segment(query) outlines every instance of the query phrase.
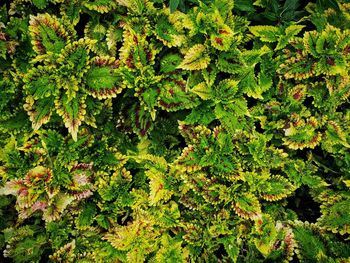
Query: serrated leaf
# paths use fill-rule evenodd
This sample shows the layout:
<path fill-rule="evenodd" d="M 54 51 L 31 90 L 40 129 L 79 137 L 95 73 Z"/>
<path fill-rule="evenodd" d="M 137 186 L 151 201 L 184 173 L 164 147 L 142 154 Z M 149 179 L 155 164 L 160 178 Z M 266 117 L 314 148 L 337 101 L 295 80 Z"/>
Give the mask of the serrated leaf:
<path fill-rule="evenodd" d="M 218 85 L 215 88 L 215 99 L 220 101 L 225 104 L 227 103 L 231 103 L 235 98 L 236 92 L 237 94 L 238 88 L 239 80 L 227 79 L 220 81 Z"/>
<path fill-rule="evenodd" d="M 325 228 L 330 231 L 342 234 L 342 235 L 350 233 L 350 213 L 349 209 L 350 205 L 350 199 L 346 199 L 337 202 L 325 205 L 321 209 L 322 215 L 318 221 L 319 225 Z"/>
<path fill-rule="evenodd" d="M 164 81 L 159 93 L 158 102 L 160 107 L 167 111 L 176 111 L 182 109 L 189 109 L 194 107 L 199 104 L 197 98 L 186 90 L 186 83 L 184 80 L 170 79 L 166 81 Z"/>
<path fill-rule="evenodd" d="M 147 177 L 150 179 L 149 185 L 150 189 L 150 194 L 149 198 L 150 200 L 150 205 L 154 205 L 158 204 L 162 201 L 166 201 L 170 198 L 172 193 L 168 189 L 164 188 L 166 187 L 165 177 L 164 179 L 164 174 L 154 169 L 152 169 L 146 172 Z"/>
<path fill-rule="evenodd" d="M 181 56 L 177 54 L 173 54 L 171 53 L 169 54 L 168 54 L 161 59 L 160 65 L 160 71 L 163 73 L 169 73 L 175 71 L 180 64 L 182 60 Z"/>
<path fill-rule="evenodd" d="M 292 184 L 285 178 L 281 176 L 275 175 L 268 179 L 261 189 L 260 190 L 261 195 L 265 200 L 270 201 L 274 201 L 279 200 L 286 197 L 293 192 L 294 188 Z"/>
<path fill-rule="evenodd" d="M 213 97 L 212 90 L 211 88 L 207 86 L 205 82 L 201 82 L 193 87 L 190 91 L 194 93 L 200 97 L 201 99 L 205 100 L 209 99 Z"/>
<path fill-rule="evenodd" d="M 78 222 L 79 226 L 87 226 L 91 225 L 97 212 L 97 210 L 95 204 L 91 203 L 86 203 L 83 208 L 78 218 Z"/>
<path fill-rule="evenodd" d="M 119 66 L 119 62 L 113 58 L 105 57 L 96 57 L 94 60 L 93 65 L 86 74 L 85 78 L 86 80 L 86 84 L 88 87 L 88 93 L 94 97 L 100 99 L 112 98 L 117 96 L 121 92 L 123 88 L 122 84 L 122 80 L 117 71 L 116 71 Z"/>
<path fill-rule="evenodd" d="M 261 41 L 266 42 L 276 42 L 280 33 L 280 29 L 278 27 L 272 26 L 261 25 L 257 26 L 250 26 L 249 29 L 252 34 L 260 38 Z"/>
<path fill-rule="evenodd" d="M 277 46 L 276 46 L 275 50 L 280 50 L 286 47 L 290 40 L 292 40 L 294 36 L 295 36 L 306 26 L 300 25 L 289 25 L 285 30 L 285 35 L 281 35 L 278 40 Z"/>
<path fill-rule="evenodd" d="M 39 76 L 28 83 L 27 83 L 25 87 L 28 94 L 32 96 L 33 96 L 34 99 L 39 100 L 37 99 L 42 99 L 51 95 L 55 93 L 57 86 L 57 84 L 54 78 L 48 75 L 41 75 L 43 76 Z"/>
<path fill-rule="evenodd" d="M 261 207 L 257 197 L 250 193 L 243 193 L 241 194 L 236 196 L 234 202 L 233 207 L 237 214 L 241 217 L 247 219 L 251 219 L 251 220 L 259 218 L 261 215 Z"/>
<path fill-rule="evenodd" d="M 190 48 L 187 52 L 182 62 L 178 67 L 178 68 L 188 70 L 198 70 L 206 68 L 209 64 L 210 62 L 210 58 L 206 50 L 205 46 L 201 44 L 197 44 Z"/>
<path fill-rule="evenodd" d="M 24 108 L 27 112 L 32 123 L 32 126 L 34 130 L 38 130 L 41 126 L 49 121 L 54 107 L 54 100 L 53 96 L 37 100 L 35 100 L 32 96 L 28 96 L 26 99 L 26 103 L 24 104 Z"/>
<path fill-rule="evenodd" d="M 68 35 L 64 28 L 60 23 L 57 17 L 51 15 L 47 14 L 40 14 L 36 16 L 30 16 L 30 22 L 29 30 L 32 40 L 33 49 L 39 54 L 44 54 L 48 52 L 59 53 L 63 49 L 68 38 Z"/>
<path fill-rule="evenodd" d="M 57 112 L 63 119 L 65 125 L 68 129 L 68 130 L 71 134 L 74 141 L 77 141 L 77 135 L 79 127 L 81 123 L 84 118 L 86 112 L 85 109 L 86 105 L 85 104 L 85 97 L 79 94 L 74 98 L 70 100 L 69 100 L 67 95 L 65 93 L 63 96 L 55 101 L 55 105 Z"/>
<path fill-rule="evenodd" d="M 40 9 L 44 9 L 47 5 L 47 1 L 45 0 L 32 0 L 34 5 L 38 8 Z"/>

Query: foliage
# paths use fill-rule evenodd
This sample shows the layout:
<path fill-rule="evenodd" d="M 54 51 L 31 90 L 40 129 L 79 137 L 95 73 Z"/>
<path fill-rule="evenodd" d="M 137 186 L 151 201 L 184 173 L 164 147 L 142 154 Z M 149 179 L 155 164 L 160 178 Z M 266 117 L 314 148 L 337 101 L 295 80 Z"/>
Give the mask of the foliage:
<path fill-rule="evenodd" d="M 0 261 L 29 262 L 348 262 L 350 258 L 349 240 L 350 230 L 350 104 L 350 4 L 346 1 L 303 1 L 265 0 L 250 1 L 208 0 L 12 0 L 0 7 L 0 247 L 3 252 Z"/>

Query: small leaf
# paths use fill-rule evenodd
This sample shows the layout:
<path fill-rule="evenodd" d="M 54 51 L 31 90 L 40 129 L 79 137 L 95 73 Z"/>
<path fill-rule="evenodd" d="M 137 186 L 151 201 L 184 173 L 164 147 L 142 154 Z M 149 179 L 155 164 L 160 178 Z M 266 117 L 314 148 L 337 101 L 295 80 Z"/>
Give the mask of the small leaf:
<path fill-rule="evenodd" d="M 210 58 L 207 52 L 206 53 L 206 48 L 205 46 L 201 44 L 197 44 L 190 48 L 186 54 L 184 59 L 180 65 L 179 64 L 178 68 L 188 70 L 198 70 L 206 68 L 209 64 L 210 62 Z"/>
<path fill-rule="evenodd" d="M 79 127 L 81 123 L 84 118 L 86 112 L 85 109 L 86 105 L 85 104 L 85 96 L 83 96 L 79 94 L 73 99 L 69 100 L 67 95 L 65 94 L 60 98 L 58 98 L 55 102 L 55 106 L 58 114 L 63 118 L 65 125 L 68 129 L 68 130 L 71 134 L 74 141 L 77 141 L 77 135 Z"/>
<path fill-rule="evenodd" d="M 26 103 L 24 104 L 24 108 L 27 112 L 32 123 L 33 130 L 37 130 L 42 126 L 40 125 L 44 124 L 48 122 L 51 116 L 52 110 L 54 106 L 54 98 L 50 97 L 38 100 L 35 100 L 32 96 L 28 96 L 26 99 Z"/>
<path fill-rule="evenodd" d="M 251 219 L 251 220 L 259 218 L 261 215 L 261 207 L 257 197 L 250 193 L 243 193 L 241 194 L 236 196 L 235 199 L 233 206 L 234 209 L 239 216 L 246 219 Z"/>
<path fill-rule="evenodd" d="M 201 82 L 193 87 L 190 91 L 194 93 L 200 97 L 201 99 L 206 100 L 212 98 L 213 96 L 211 88 L 207 86 L 205 82 Z"/>
<path fill-rule="evenodd" d="M 261 41 L 266 42 L 275 42 L 278 40 L 278 36 L 280 32 L 279 28 L 274 26 L 264 26 L 261 25 L 257 26 L 250 26 L 249 29 L 252 34 L 260 38 Z"/>
<path fill-rule="evenodd" d="M 261 196 L 266 200 L 269 201 L 274 201 L 279 200 L 286 197 L 291 193 L 293 192 L 294 188 L 292 184 L 285 178 L 281 176 L 277 175 L 273 176 L 267 180 L 265 185 L 263 185 L 262 189 L 260 189 Z"/>

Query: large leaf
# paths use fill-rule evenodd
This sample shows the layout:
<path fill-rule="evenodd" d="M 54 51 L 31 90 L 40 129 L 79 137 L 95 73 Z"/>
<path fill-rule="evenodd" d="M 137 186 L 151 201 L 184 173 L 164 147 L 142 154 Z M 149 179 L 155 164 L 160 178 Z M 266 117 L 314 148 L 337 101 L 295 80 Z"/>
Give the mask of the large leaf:
<path fill-rule="evenodd" d="M 40 14 L 36 16 L 30 16 L 30 22 L 29 31 L 32 39 L 33 49 L 39 54 L 44 54 L 50 52 L 55 53 L 59 53 L 63 49 L 68 38 L 68 35 L 64 28 L 61 24 L 58 18 L 52 15 L 46 14 Z"/>
<path fill-rule="evenodd" d="M 117 71 L 120 63 L 113 58 L 109 57 L 96 57 L 93 62 L 92 66 L 87 73 L 85 78 L 86 80 L 86 84 L 88 88 L 87 90 L 89 94 L 96 98 L 101 99 L 116 97 L 118 93 L 119 93 L 123 90 L 122 80 Z"/>

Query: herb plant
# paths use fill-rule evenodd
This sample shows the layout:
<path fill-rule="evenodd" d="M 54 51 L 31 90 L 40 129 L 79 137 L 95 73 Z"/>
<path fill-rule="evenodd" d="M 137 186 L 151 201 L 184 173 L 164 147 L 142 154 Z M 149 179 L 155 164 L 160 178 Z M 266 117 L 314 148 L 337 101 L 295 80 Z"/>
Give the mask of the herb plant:
<path fill-rule="evenodd" d="M 3 252 L 0 261 L 9 262 L 292 262 L 325 262 L 344 263 L 350 261 L 350 104 L 350 2 L 345 0 L 315 1 L 304 5 L 301 1 L 161 0 L 14 0 L 0 6 L 0 247 Z"/>

